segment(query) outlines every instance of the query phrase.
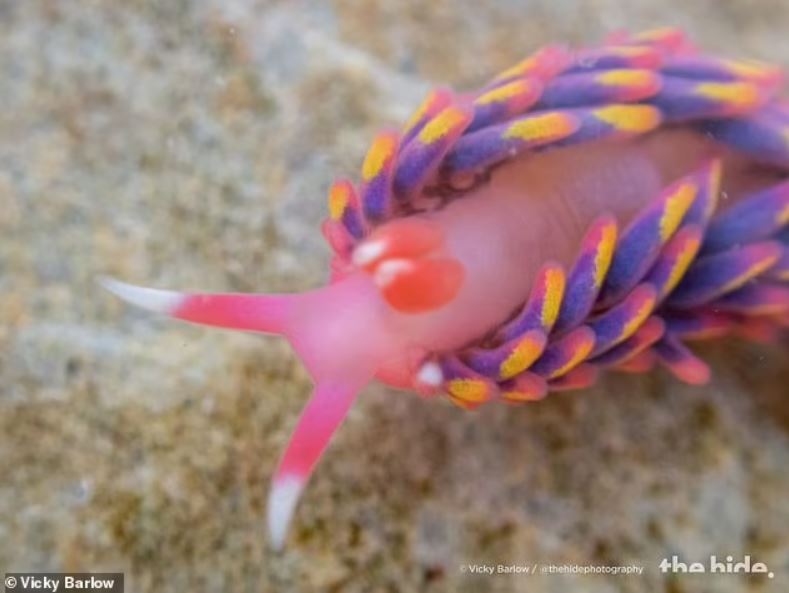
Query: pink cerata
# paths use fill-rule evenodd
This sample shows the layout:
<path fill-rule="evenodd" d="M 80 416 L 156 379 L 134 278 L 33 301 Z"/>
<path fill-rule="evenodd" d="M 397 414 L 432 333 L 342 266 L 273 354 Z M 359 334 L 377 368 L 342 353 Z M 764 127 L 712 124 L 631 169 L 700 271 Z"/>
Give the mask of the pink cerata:
<path fill-rule="evenodd" d="M 402 130 L 380 132 L 363 161 L 360 182 L 338 180 L 329 191 L 329 218 L 321 228 L 334 254 L 329 285 L 301 294 L 190 294 L 138 287 L 107 279 L 104 285 L 125 301 L 193 323 L 285 336 L 299 355 L 316 386 L 273 478 L 268 505 L 268 528 L 273 547 L 282 547 L 298 498 L 318 460 L 358 394 L 373 378 L 429 396 L 441 394 L 467 410 L 497 400 L 512 404 L 536 401 L 555 391 L 584 389 L 604 370 L 643 373 L 659 363 L 683 382 L 702 385 L 710 378 L 710 368 L 687 348 L 686 342 L 734 334 L 767 340 L 789 325 L 789 104 L 781 99 L 781 68 L 754 62 L 713 57 L 700 52 L 679 30 L 666 28 L 638 34 L 616 33 L 597 48 L 571 50 L 561 45 L 545 47 L 491 80 L 476 92 L 459 94 L 440 88 L 430 93 Z"/>

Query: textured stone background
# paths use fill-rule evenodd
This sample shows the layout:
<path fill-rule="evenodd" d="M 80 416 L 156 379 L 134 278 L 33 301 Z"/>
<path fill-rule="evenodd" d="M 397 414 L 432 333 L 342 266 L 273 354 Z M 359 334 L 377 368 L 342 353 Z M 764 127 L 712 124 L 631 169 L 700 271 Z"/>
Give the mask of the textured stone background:
<path fill-rule="evenodd" d="M 154 286 L 232 290 L 300 290 L 322 282 L 329 254 L 316 230 L 324 214 L 324 194 L 332 176 L 355 172 L 373 131 L 403 119 L 432 82 L 472 86 L 541 44 L 559 39 L 590 44 L 613 28 L 680 24 L 711 50 L 789 63 L 789 5 L 784 0 L 494 1 L 277 2 L 0 0 L 0 468 L 0 570 L 126 570 L 132 591 L 492 591 L 785 592 L 789 578 L 787 350 L 776 347 L 721 344 L 706 351 L 717 372 L 707 389 L 684 388 L 664 375 L 611 378 L 592 391 L 555 397 L 524 409 L 493 407 L 474 414 L 374 387 L 359 401 L 307 491 L 285 554 L 267 551 L 262 531 L 267 481 L 308 391 L 308 380 L 284 343 L 167 322 L 126 308 L 96 287 L 100 273 Z M 476 577 L 461 573 L 460 564 L 483 563 L 637 563 L 647 568 L 644 577 Z M 689 560 L 747 554 L 770 565 L 777 579 L 666 577 L 657 570 L 659 560 L 674 552 Z"/>

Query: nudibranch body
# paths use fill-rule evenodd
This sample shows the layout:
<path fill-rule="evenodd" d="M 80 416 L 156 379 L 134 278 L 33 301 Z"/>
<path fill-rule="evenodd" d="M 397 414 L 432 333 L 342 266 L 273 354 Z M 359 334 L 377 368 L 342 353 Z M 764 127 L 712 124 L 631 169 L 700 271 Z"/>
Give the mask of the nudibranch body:
<path fill-rule="evenodd" d="M 572 51 L 556 45 L 543 49 L 501 74 L 477 92 L 459 96 L 442 88 L 431 93 L 402 131 L 378 134 L 364 161 L 358 186 L 344 180 L 332 185 L 324 233 L 335 254 L 329 286 L 298 295 L 189 294 L 135 287 L 109 279 L 105 286 L 127 301 L 189 322 L 286 336 L 316 384 L 276 473 L 269 499 L 269 528 L 273 544 L 281 546 L 298 497 L 317 461 L 360 390 L 374 378 L 427 395 L 440 394 L 469 410 L 495 399 L 516 404 L 541 399 L 549 392 L 585 388 L 604 370 L 643 372 L 660 363 L 682 381 L 698 385 L 709 380 L 710 369 L 688 349 L 685 342 L 733 334 L 765 340 L 789 324 L 789 106 L 779 98 L 783 74 L 778 67 L 701 55 L 679 30 L 664 29 L 636 35 L 614 34 L 601 47 Z"/>

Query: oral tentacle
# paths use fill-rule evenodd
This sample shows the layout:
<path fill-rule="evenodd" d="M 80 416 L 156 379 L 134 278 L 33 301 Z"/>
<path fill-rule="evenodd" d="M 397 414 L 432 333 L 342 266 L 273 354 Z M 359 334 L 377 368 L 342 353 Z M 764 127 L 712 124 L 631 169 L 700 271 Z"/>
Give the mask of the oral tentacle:
<path fill-rule="evenodd" d="M 287 331 L 290 315 L 293 309 L 295 297 L 283 295 L 249 294 L 237 293 L 214 294 L 208 293 L 186 293 L 135 286 L 110 278 L 105 278 L 100 281 L 105 288 L 123 300 L 138 307 L 178 319 L 198 324 L 230 329 L 275 334 L 283 334 Z"/>
<path fill-rule="evenodd" d="M 272 546 L 278 550 L 282 548 L 299 498 L 318 461 L 327 447 L 332 437 L 343 421 L 360 390 L 372 379 L 373 371 L 367 373 L 359 372 L 354 376 L 346 376 L 334 380 L 326 379 L 318 383 L 310 400 L 301 415 L 273 478 L 268 501 L 268 524 L 269 536 Z"/>

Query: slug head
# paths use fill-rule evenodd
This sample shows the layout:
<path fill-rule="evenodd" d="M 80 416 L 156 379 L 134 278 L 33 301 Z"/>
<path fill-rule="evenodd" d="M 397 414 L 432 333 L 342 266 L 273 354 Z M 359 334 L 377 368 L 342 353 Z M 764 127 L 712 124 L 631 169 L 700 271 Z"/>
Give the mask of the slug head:
<path fill-rule="evenodd" d="M 322 288 L 304 293 L 287 295 L 182 293 L 134 286 L 111 279 L 102 279 L 104 287 L 122 299 L 137 306 L 189 322 L 244 331 L 282 335 L 289 340 L 315 383 L 314 393 L 302 413 L 272 481 L 268 504 L 268 525 L 270 540 L 275 548 L 281 548 L 298 499 L 316 464 L 358 394 L 376 375 L 402 386 L 406 386 L 414 357 L 413 337 L 403 330 L 402 318 L 427 314 L 450 303 L 463 285 L 464 266 L 445 252 L 443 233 L 429 222 L 405 219 L 383 225 L 357 246 L 351 257 L 351 265 L 334 275 L 332 283 Z"/>

